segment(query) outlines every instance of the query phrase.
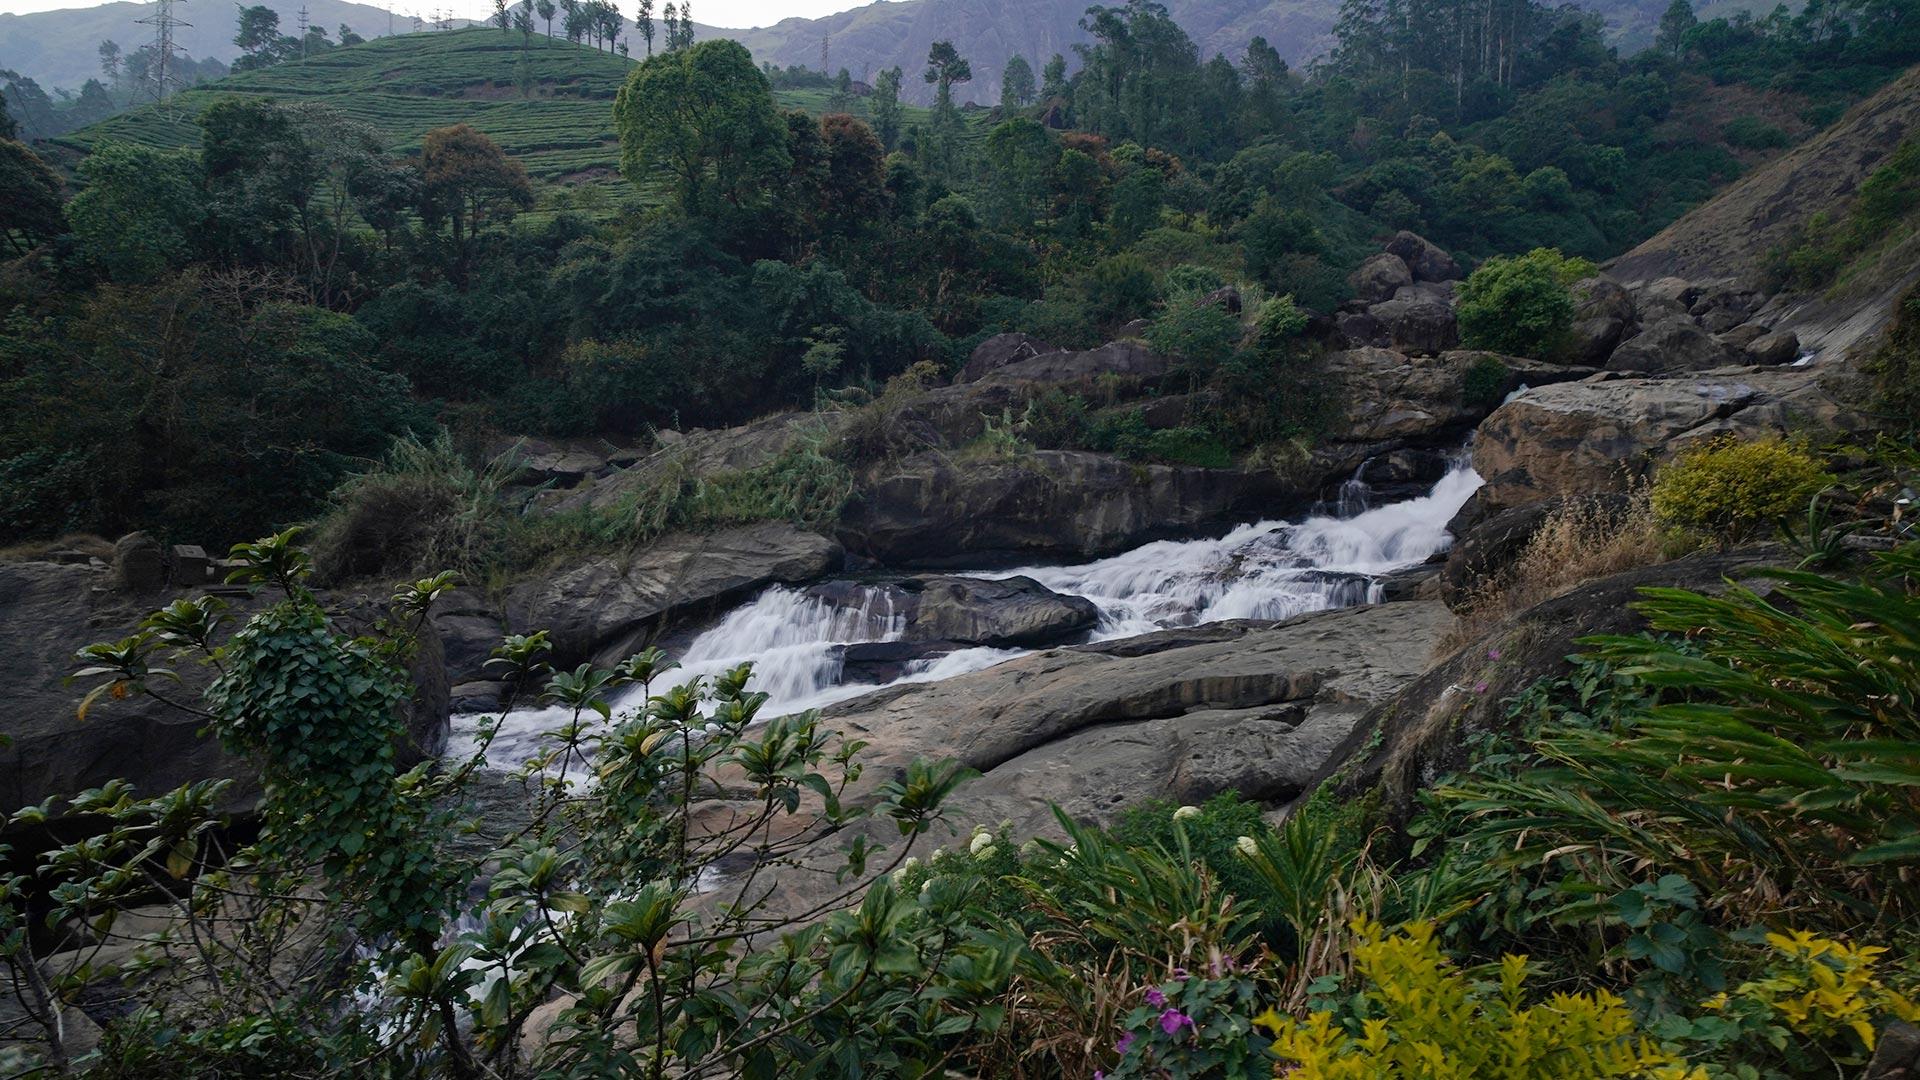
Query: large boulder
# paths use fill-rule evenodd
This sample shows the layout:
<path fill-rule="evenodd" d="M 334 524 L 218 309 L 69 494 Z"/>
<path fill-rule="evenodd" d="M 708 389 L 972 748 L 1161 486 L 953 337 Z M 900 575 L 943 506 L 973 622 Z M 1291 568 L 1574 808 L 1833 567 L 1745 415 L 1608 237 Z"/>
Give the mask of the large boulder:
<path fill-rule="evenodd" d="M 818 533 L 782 522 L 770 522 L 700 534 L 674 534 L 636 551 L 593 558 L 511 588 L 505 605 L 509 626 L 519 634 L 547 629 L 553 642 L 552 663 L 568 668 L 603 652 L 623 653 L 665 630 L 676 616 L 707 611 L 771 584 L 802 582 L 838 569 L 844 557 L 840 544 Z"/>
<path fill-rule="evenodd" d="M 1759 365 L 1777 366 L 1794 362 L 1800 354 L 1800 345 L 1797 335 L 1791 331 L 1781 331 L 1761 335 L 1746 343 L 1744 350 L 1748 362 Z"/>
<path fill-rule="evenodd" d="M 1450 351 L 1432 358 L 1418 358 L 1386 349 L 1364 348 L 1328 354 L 1323 365 L 1341 408 L 1341 415 L 1329 425 L 1328 438 L 1334 442 L 1378 443 L 1391 441 L 1432 442 L 1449 440 L 1487 414 L 1499 397 L 1469 399 L 1468 380 L 1475 368 L 1493 362 L 1506 369 L 1499 393 L 1509 392 L 1524 382 L 1533 385 L 1580 377 L 1585 372 L 1550 364 L 1470 350 Z"/>
<path fill-rule="evenodd" d="M 866 663 L 884 663 L 935 656 L 954 646 L 986 646 L 1000 648 L 1037 648 L 1061 643 L 1093 629 L 1099 621 L 1098 607 L 1087 598 L 1057 593 L 1026 575 L 997 579 L 936 575 L 916 575 L 893 581 L 831 581 L 807 588 L 806 595 L 840 610 L 884 611 L 900 627 L 897 641 L 864 643 L 853 659 Z"/>
<path fill-rule="evenodd" d="M 1857 427 L 1858 418 L 1833 401 L 1812 369 L 1749 369 L 1667 379 L 1595 377 L 1587 380 L 1531 388 L 1495 410 L 1479 427 L 1474 448 L 1474 465 L 1487 484 L 1477 497 L 1487 514 L 1558 495 L 1617 491 L 1645 475 L 1652 463 L 1702 439 L 1726 433 L 1748 436 L 1786 433 L 1809 428 Z"/>
<path fill-rule="evenodd" d="M 1270 474 L 1179 466 L 1138 464 L 1095 453 L 1044 450 L 1002 459 L 968 460 L 933 451 L 883 463 L 863 482 L 861 493 L 842 515 L 838 536 L 849 550 L 890 565 L 942 566 L 998 554 L 1027 558 L 1089 558 L 1113 553 L 1143 542 L 1270 510 L 1275 502 L 1313 491 L 1317 483 L 1291 488 Z"/>
<path fill-rule="evenodd" d="M 1383 252 L 1366 259 L 1348 278 L 1348 284 L 1359 299 L 1369 302 L 1379 302 L 1391 299 L 1399 288 L 1413 283 L 1413 277 L 1406 262 L 1397 255 Z"/>
<path fill-rule="evenodd" d="M 1130 339 L 1110 342 L 1095 349 L 1078 352 L 1060 351 L 1045 353 L 1006 364 L 984 374 L 979 381 L 993 383 L 1051 383 L 1090 382 L 1101 376 L 1111 375 L 1146 380 L 1158 379 L 1166 374 L 1170 365 L 1166 357 L 1154 352 L 1139 341 Z"/>
<path fill-rule="evenodd" d="M 1604 366 L 1616 347 L 1629 330 L 1629 324 L 1611 316 L 1600 316 L 1576 321 L 1571 329 L 1568 347 L 1568 359 L 1582 366 L 1596 368 Z"/>
<path fill-rule="evenodd" d="M 1442 249 L 1414 233 L 1403 230 L 1394 235 L 1385 246 L 1385 251 L 1401 259 L 1416 281 L 1429 282 L 1449 281 L 1463 276 L 1456 261 Z"/>
<path fill-rule="evenodd" d="M 977 381 L 995 370 L 1048 353 L 1059 351 L 1055 347 L 1024 333 L 1007 332 L 992 336 L 976 346 L 968 361 L 954 377 L 954 383 L 968 383 Z"/>
<path fill-rule="evenodd" d="M 1593 276 L 1578 281 L 1569 290 L 1575 305 L 1575 319 L 1610 318 L 1630 324 L 1636 315 L 1633 295 L 1624 287 L 1611 279 L 1603 276 Z"/>
<path fill-rule="evenodd" d="M 1715 338 L 1684 314 L 1664 318 L 1647 326 L 1613 350 L 1606 362 L 1605 369 L 1613 371 L 1665 374 L 1699 371 L 1741 363 L 1740 353 Z"/>
<path fill-rule="evenodd" d="M 1002 647 L 1041 647 L 1093 629 L 1100 619 L 1097 607 L 1087 598 L 1056 593 L 1029 577 L 1019 576 L 996 580 L 959 577 L 931 577 L 915 579 L 918 589 L 917 601 L 906 625 L 910 639 L 949 641 L 963 644 Z"/>
<path fill-rule="evenodd" d="M 224 751 L 217 738 L 203 732 L 205 720 L 144 695 L 98 699 L 83 721 L 76 716 L 78 699 L 91 685 L 68 685 L 65 678 L 78 667 L 74 652 L 88 644 L 128 637 L 151 610 L 191 591 L 132 597 L 94 590 L 102 575 L 85 567 L 41 562 L 0 562 L 0 649 L 9 658 L 5 683 L 9 704 L 8 741 L 0 747 L 0 804 L 15 807 L 76 793 L 120 777 L 130 781 L 139 795 L 155 795 L 187 782 L 225 778 L 235 779 L 228 801 L 233 810 L 250 810 L 261 789 L 251 763 Z M 438 635 L 422 634 L 411 667 L 413 694 L 407 703 L 401 760 L 409 765 L 440 753 L 447 735 L 448 686 Z M 180 681 L 166 684 L 175 700 L 195 702 L 210 682 L 215 670 L 189 661 L 168 664 Z M 360 632 L 381 609 L 367 598 L 321 596 L 351 632 Z M 232 596 L 227 628 L 233 631 L 275 598 L 264 590 L 259 596 Z"/>
<path fill-rule="evenodd" d="M 1459 343 L 1458 325 L 1451 304 L 1439 297 L 1410 286 L 1401 288 L 1393 299 L 1371 305 L 1366 314 L 1381 325 L 1388 347 L 1408 354 L 1430 356 L 1454 347 Z"/>

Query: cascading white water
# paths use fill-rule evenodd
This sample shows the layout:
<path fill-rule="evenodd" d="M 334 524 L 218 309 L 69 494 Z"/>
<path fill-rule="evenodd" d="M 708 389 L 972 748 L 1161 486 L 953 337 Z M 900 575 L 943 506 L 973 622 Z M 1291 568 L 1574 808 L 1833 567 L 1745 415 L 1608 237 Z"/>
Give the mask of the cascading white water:
<path fill-rule="evenodd" d="M 1379 576 L 1420 563 L 1451 545 L 1447 523 L 1483 481 L 1462 455 L 1426 495 L 1351 515 L 1313 516 L 1297 523 L 1267 521 L 1240 526 L 1220 538 L 1156 542 L 1092 563 L 974 573 L 976 577 L 1030 576 L 1056 591 L 1093 600 L 1102 615 L 1093 640 L 1108 640 L 1165 628 L 1232 619 L 1271 619 L 1379 600 Z M 696 638 L 680 658 L 683 668 L 652 685 L 654 692 L 697 675 L 711 676 L 751 660 L 755 666 L 753 688 L 770 696 L 760 715 L 771 716 L 820 707 L 880 688 L 842 682 L 842 645 L 899 640 L 906 629 L 887 589 L 857 588 L 852 602 L 835 602 L 811 593 L 775 586 L 734 610 Z M 490 765 L 513 768 L 539 750 L 538 736 L 568 719 L 557 710 L 531 710 L 509 716 L 489 750 Z M 940 680 L 991 666 L 1025 652 L 1013 649 L 969 648 L 909 664 L 893 684 Z M 449 753 L 471 752 L 478 717 L 457 718 Z M 1343 506 L 1367 506 L 1361 472 L 1342 493 Z M 624 709 L 641 704 L 633 698 L 617 703 Z"/>
<path fill-rule="evenodd" d="M 993 576 L 1027 575 L 1056 591 L 1088 597 L 1102 610 L 1097 639 L 1131 636 L 1161 628 L 1232 619 L 1281 619 L 1311 611 L 1378 600 L 1377 576 L 1421 562 L 1451 544 L 1445 525 L 1482 481 L 1465 461 L 1456 464 L 1425 496 L 1364 511 L 1353 517 L 1317 516 L 1296 524 L 1272 520 L 1243 526 L 1218 539 L 1151 543 L 1110 558 L 1077 566 L 1027 568 Z"/>

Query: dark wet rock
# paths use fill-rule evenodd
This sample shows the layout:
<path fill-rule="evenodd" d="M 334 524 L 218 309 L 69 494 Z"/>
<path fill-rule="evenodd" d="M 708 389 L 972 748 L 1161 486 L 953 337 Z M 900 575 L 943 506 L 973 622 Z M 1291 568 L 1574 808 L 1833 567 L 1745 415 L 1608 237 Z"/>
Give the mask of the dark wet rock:
<path fill-rule="evenodd" d="M 1048 353 L 1058 351 L 1055 347 L 1024 333 L 1001 333 L 988 338 L 975 348 L 967 362 L 954 377 L 954 383 L 968 383 L 977 381 L 995 370 Z"/>

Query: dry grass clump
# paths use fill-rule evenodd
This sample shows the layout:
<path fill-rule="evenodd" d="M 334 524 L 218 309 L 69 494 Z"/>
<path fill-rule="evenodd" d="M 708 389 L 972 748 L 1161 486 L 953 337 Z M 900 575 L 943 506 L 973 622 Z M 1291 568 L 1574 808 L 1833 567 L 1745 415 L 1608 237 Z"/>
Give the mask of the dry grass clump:
<path fill-rule="evenodd" d="M 1460 610 L 1453 627 L 1436 646 L 1440 655 L 1448 654 L 1475 640 L 1510 615 L 1561 594 L 1582 583 L 1624 571 L 1669 561 L 1698 546 L 1664 528 L 1654 513 L 1647 488 L 1638 487 L 1623 502 L 1600 498 L 1571 498 L 1548 514 L 1507 573 L 1483 583 Z"/>
<path fill-rule="evenodd" d="M 67 534 L 51 540 L 28 541 L 0 548 L 0 562 L 32 561 L 42 559 L 54 551 L 73 550 L 111 562 L 114 552 L 113 542 L 92 534 Z"/>

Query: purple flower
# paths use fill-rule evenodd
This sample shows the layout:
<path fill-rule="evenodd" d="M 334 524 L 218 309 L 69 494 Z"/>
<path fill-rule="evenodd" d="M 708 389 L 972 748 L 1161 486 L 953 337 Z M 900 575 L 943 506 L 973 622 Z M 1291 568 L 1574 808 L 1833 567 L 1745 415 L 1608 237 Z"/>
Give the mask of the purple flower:
<path fill-rule="evenodd" d="M 1169 1035 L 1175 1034 L 1184 1027 L 1194 1027 L 1194 1022 L 1190 1017 L 1176 1009 L 1168 1008 L 1162 1012 L 1159 1018 L 1159 1022 L 1163 1032 Z"/>
<path fill-rule="evenodd" d="M 1105 1075 L 1103 1071 L 1096 1070 L 1093 1074 L 1093 1080 L 1105 1080 Z"/>
<path fill-rule="evenodd" d="M 1484 693 L 1488 690 L 1489 684 L 1484 681 L 1477 682 L 1474 689 L 1476 693 Z"/>
<path fill-rule="evenodd" d="M 1496 661 L 1500 659 L 1502 654 L 1500 650 L 1496 648 L 1488 650 L 1487 657 L 1490 660 Z"/>
<path fill-rule="evenodd" d="M 1189 975 L 1186 969 L 1181 967 L 1177 967 L 1173 969 L 1174 977 L 1178 980 L 1183 981 L 1187 979 Z"/>
<path fill-rule="evenodd" d="M 1129 1031 L 1124 1033 L 1115 1045 L 1115 1052 L 1124 1056 L 1128 1051 L 1136 1038 L 1135 1033 Z"/>
<path fill-rule="evenodd" d="M 1145 993 L 1145 1000 L 1150 1006 L 1158 1008 L 1164 1007 L 1166 1003 L 1165 995 L 1157 988 L 1149 988 Z"/>

